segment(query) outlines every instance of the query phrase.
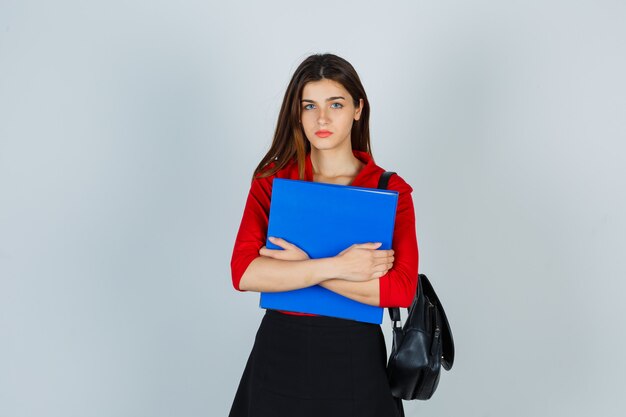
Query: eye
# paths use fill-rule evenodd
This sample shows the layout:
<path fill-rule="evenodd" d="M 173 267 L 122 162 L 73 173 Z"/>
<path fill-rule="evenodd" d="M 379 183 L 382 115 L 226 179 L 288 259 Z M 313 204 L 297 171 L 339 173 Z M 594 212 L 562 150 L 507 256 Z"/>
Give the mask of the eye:
<path fill-rule="evenodd" d="M 308 107 L 310 106 L 313 106 L 313 104 L 308 104 L 304 106 L 303 109 L 308 110 L 312 109 Z"/>
<path fill-rule="evenodd" d="M 331 106 L 336 105 L 340 106 L 338 107 L 333 107 L 336 108 L 341 108 L 344 106 L 340 103 L 336 102 L 337 103 L 332 103 Z"/>

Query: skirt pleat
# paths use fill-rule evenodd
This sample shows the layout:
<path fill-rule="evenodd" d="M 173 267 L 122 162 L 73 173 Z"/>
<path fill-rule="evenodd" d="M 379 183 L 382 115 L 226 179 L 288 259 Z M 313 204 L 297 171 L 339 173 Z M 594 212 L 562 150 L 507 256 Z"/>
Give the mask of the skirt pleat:
<path fill-rule="evenodd" d="M 386 347 L 384 337 L 379 325 L 323 316 L 302 316 L 286 314 L 267 309 L 256 335 L 253 347 L 243 372 L 230 412 L 230 417 L 400 417 L 397 402 L 391 394 L 386 374 Z"/>

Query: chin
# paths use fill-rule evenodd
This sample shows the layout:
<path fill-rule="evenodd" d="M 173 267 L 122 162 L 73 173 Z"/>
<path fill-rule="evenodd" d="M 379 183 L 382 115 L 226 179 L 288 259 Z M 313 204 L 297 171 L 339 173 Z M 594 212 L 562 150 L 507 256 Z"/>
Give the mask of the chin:
<path fill-rule="evenodd" d="M 319 151 L 326 151 L 337 148 L 337 146 L 333 145 L 324 145 L 318 146 L 314 144 L 311 144 L 311 147 L 314 148 Z"/>
<path fill-rule="evenodd" d="M 337 142 L 336 140 L 319 138 L 315 137 L 314 140 L 309 140 L 310 145 L 315 148 L 319 150 L 324 150 L 336 148 L 340 146 L 341 146 L 341 142 Z"/>
<path fill-rule="evenodd" d="M 325 150 L 332 149 L 337 147 L 337 144 L 328 142 L 329 143 L 322 143 L 310 142 L 311 146 L 316 149 L 319 150 Z"/>

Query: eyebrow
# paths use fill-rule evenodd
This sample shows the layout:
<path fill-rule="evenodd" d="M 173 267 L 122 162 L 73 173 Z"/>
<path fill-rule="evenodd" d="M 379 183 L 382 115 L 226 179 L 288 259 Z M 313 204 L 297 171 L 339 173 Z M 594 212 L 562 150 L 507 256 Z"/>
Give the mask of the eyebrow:
<path fill-rule="evenodd" d="M 326 99 L 325 101 L 328 101 L 340 99 L 344 99 L 345 101 L 345 97 L 339 96 L 334 96 Z M 301 102 L 306 102 L 315 103 L 315 101 L 313 100 L 306 99 L 302 99 Z"/>

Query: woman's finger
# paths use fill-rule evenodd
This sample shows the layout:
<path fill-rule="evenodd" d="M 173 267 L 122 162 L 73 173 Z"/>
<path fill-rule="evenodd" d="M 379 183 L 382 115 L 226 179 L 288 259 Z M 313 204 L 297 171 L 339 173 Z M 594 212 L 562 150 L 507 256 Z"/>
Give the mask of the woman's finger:
<path fill-rule="evenodd" d="M 395 260 L 395 256 L 392 255 L 390 256 L 385 255 L 381 256 L 377 254 L 374 254 L 373 258 L 374 260 L 374 262 L 379 263 L 389 262 Z"/>
<path fill-rule="evenodd" d="M 268 239 L 273 243 L 281 247 L 296 247 L 293 244 L 281 238 L 275 237 L 269 237 Z"/>
<path fill-rule="evenodd" d="M 268 240 L 272 243 L 276 245 L 281 246 L 279 243 L 280 243 L 278 238 L 274 237 L 268 237 Z"/>
<path fill-rule="evenodd" d="M 280 254 L 284 253 L 284 250 L 269 249 L 264 246 L 259 250 L 259 254 L 265 256 L 276 258 L 280 256 Z"/>
<path fill-rule="evenodd" d="M 387 258 L 395 255 L 394 254 L 392 251 L 381 251 L 375 250 L 377 251 L 373 251 L 373 256 L 377 258 Z"/>
<path fill-rule="evenodd" d="M 363 248 L 368 248 L 375 249 L 381 246 L 383 244 L 380 242 L 366 242 L 368 243 L 355 244 L 352 246 Z"/>

